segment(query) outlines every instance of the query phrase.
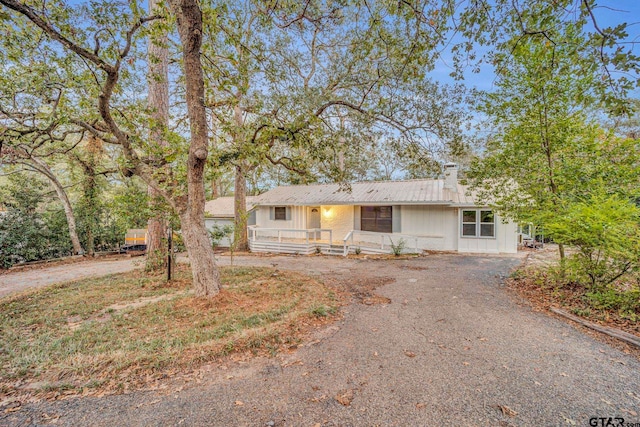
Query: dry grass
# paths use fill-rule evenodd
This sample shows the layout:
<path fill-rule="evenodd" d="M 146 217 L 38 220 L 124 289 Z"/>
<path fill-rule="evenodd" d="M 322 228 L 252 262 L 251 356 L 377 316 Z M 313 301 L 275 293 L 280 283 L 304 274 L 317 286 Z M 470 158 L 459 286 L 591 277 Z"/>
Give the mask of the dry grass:
<path fill-rule="evenodd" d="M 290 272 L 282 273 L 272 269 L 235 267 L 222 270 L 223 289 L 219 296 L 210 300 L 195 298 L 190 291 L 189 273 L 183 269 L 178 272 L 178 278 L 168 285 L 161 276 L 148 276 L 141 271 L 69 283 L 29 292 L 0 300 L 0 392 L 4 397 L 30 393 L 39 394 L 67 392 L 72 393 L 123 389 L 139 386 L 174 372 L 189 370 L 234 352 L 273 353 L 283 346 L 295 345 L 306 325 L 329 319 L 336 311 L 339 301 L 335 292 L 309 277 Z"/>

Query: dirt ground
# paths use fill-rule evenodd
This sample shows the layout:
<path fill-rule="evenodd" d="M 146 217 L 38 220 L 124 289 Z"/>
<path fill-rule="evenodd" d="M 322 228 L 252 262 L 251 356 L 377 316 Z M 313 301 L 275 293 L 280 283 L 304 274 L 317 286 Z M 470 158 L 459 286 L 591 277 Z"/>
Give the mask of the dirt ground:
<path fill-rule="evenodd" d="M 226 360 L 168 380 L 157 389 L 100 397 L 85 397 L 8 405 L 0 409 L 0 425 L 172 426 L 313 426 L 438 425 L 493 426 L 588 425 L 591 417 L 623 417 L 627 423 L 640 423 L 640 363 L 638 359 L 595 338 L 570 324 L 535 310 L 504 287 L 503 281 L 522 261 L 522 257 L 443 254 L 399 260 L 345 259 L 341 257 L 235 257 L 235 265 L 269 265 L 282 270 L 302 271 L 352 293 L 354 302 L 343 309 L 343 319 L 312 334 L 300 348 L 268 358 Z M 220 263 L 229 264 L 229 258 L 222 258 Z"/>

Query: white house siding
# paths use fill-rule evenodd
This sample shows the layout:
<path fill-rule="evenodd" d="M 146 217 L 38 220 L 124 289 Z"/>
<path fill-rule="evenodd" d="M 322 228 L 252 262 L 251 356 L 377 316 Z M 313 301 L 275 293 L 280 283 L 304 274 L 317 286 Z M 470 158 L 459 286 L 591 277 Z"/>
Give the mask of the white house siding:
<path fill-rule="evenodd" d="M 330 206 L 321 206 L 321 228 L 326 229 L 332 229 L 332 238 L 334 243 L 341 243 L 347 234 L 354 229 L 354 207 L 350 205 L 334 205 Z"/>
<path fill-rule="evenodd" d="M 266 206 L 261 206 L 256 209 L 256 224 L 258 225 L 258 229 L 263 228 L 290 229 L 306 230 L 306 207 L 300 206 L 287 206 L 290 211 L 290 220 L 275 220 L 271 219 L 271 211 L 272 207 Z M 306 236 L 302 233 L 282 232 L 280 236 L 287 238 L 302 238 Z M 276 231 L 258 231 L 258 236 L 263 236 L 276 237 L 279 233 Z"/>
<path fill-rule="evenodd" d="M 509 222 L 504 225 L 498 217 L 498 228 L 500 232 L 498 236 L 498 246 L 499 252 L 504 253 L 517 253 L 517 223 Z"/>
<path fill-rule="evenodd" d="M 505 224 L 497 214 L 495 226 L 496 234 L 495 238 L 483 238 L 461 237 L 461 220 L 458 216 L 458 225 L 457 229 L 458 243 L 458 251 L 470 253 L 517 253 L 517 226 L 513 223 L 509 222 Z"/>
<path fill-rule="evenodd" d="M 419 236 L 418 245 L 421 249 L 434 250 L 441 250 L 452 251 L 457 250 L 457 228 L 458 216 L 457 209 L 448 208 L 443 206 L 405 205 L 400 207 L 401 215 L 401 225 L 399 233 L 402 234 Z M 414 242 L 406 242 L 410 247 Z"/>

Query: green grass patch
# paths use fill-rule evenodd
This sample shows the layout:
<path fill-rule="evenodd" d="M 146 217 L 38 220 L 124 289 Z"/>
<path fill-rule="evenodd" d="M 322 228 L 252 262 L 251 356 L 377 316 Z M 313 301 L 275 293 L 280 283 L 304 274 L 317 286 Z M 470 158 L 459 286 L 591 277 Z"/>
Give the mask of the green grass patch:
<path fill-rule="evenodd" d="M 177 279 L 167 285 L 162 275 L 150 275 L 140 271 L 95 279 L 79 281 L 28 292 L 0 300 L 0 386 L 8 394 L 19 393 L 15 383 L 39 383 L 41 393 L 67 390 L 71 388 L 91 390 L 122 389 L 124 384 L 133 385 L 176 371 L 195 368 L 199 365 L 234 352 L 275 353 L 281 346 L 297 342 L 304 325 L 320 321 L 336 313 L 339 302 L 334 292 L 315 280 L 297 273 L 276 273 L 274 269 L 235 267 L 220 270 L 224 289 L 213 299 L 195 298 L 190 291 L 190 273 L 183 269 L 178 270 Z"/>

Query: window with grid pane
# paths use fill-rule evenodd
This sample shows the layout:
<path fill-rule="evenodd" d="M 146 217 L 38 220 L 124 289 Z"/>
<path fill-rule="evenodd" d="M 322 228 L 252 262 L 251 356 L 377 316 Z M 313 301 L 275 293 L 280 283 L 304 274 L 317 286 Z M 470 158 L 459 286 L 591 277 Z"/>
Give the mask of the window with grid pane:
<path fill-rule="evenodd" d="M 492 211 L 488 210 L 480 210 L 480 237 L 495 237 L 495 224 L 494 215 Z"/>
<path fill-rule="evenodd" d="M 477 220 L 477 210 L 463 210 L 462 215 L 462 236 L 471 237 L 476 237 Z"/>
<path fill-rule="evenodd" d="M 490 210 L 474 209 L 462 210 L 462 237 L 495 237 L 495 214 Z"/>

